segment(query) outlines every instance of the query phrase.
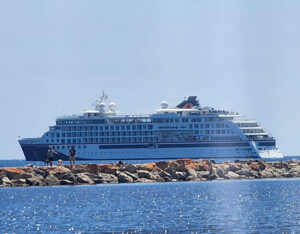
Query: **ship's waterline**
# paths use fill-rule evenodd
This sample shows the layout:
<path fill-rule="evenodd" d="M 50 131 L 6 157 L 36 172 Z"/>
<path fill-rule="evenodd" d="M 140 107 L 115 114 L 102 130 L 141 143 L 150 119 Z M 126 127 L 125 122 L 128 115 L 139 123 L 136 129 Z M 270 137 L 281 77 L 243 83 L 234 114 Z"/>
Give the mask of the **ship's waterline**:
<path fill-rule="evenodd" d="M 107 108 L 104 102 L 105 94 L 96 104 L 95 110 L 86 110 L 81 116 L 57 117 L 55 126 L 50 126 L 48 131 L 38 138 L 24 138 L 19 141 L 27 161 L 38 161 L 46 159 L 48 147 L 54 148 L 58 152 L 54 159 L 68 159 L 68 151 L 73 146 L 77 149 L 77 160 L 136 159 L 170 159 L 187 157 L 192 158 L 280 158 L 284 157 L 276 146 L 276 142 L 255 120 L 249 120 L 240 114 L 207 107 L 201 107 L 195 96 L 191 96 L 175 107 L 169 109 L 167 101 L 161 102 L 161 108 L 156 110 L 156 114 L 146 115 L 121 115 L 117 114 L 115 103 L 110 103 Z"/>

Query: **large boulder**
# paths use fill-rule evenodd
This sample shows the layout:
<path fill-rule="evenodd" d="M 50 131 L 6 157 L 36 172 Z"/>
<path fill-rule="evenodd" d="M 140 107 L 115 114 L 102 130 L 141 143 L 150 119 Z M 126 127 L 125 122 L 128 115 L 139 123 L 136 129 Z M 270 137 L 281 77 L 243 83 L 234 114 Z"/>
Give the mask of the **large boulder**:
<path fill-rule="evenodd" d="M 23 169 L 24 168 L 18 168 L 12 167 L 10 168 L 5 168 L 3 171 L 4 175 L 5 173 L 6 175 L 9 179 L 26 179 L 32 177 L 32 176 L 29 170 L 28 171 Z"/>
<path fill-rule="evenodd" d="M 120 183 L 131 183 L 133 182 L 133 178 L 126 174 L 122 172 L 118 172 L 117 175 L 119 184 Z"/>
<path fill-rule="evenodd" d="M 43 176 L 39 174 L 35 174 L 35 172 L 31 178 L 27 178 L 26 180 L 26 184 L 28 184 L 30 186 L 42 186 L 46 185 L 45 181 Z"/>
<path fill-rule="evenodd" d="M 204 180 L 209 179 L 210 173 L 210 171 L 198 171 L 197 174 L 197 178 L 201 180 L 206 179 Z"/>
<path fill-rule="evenodd" d="M 139 178 L 143 178 L 150 179 L 151 177 L 151 173 L 149 171 L 143 170 L 138 170 L 137 173 Z"/>
<path fill-rule="evenodd" d="M 245 178 L 250 178 L 255 176 L 253 171 L 251 169 L 243 168 L 235 172 L 236 174 L 245 176 Z"/>
<path fill-rule="evenodd" d="M 151 163 L 142 164 L 140 168 L 140 169 L 150 171 L 150 172 L 155 171 L 160 171 L 161 169 L 157 166 L 155 162 L 151 162 Z"/>
<path fill-rule="evenodd" d="M 125 166 L 124 164 L 122 171 L 126 171 L 130 173 L 136 173 L 137 169 L 135 165 L 130 164 L 126 164 Z"/>
<path fill-rule="evenodd" d="M 160 162 L 156 162 L 156 166 L 160 168 L 162 170 L 164 170 L 168 167 L 169 163 L 170 162 L 162 161 L 158 161 Z"/>
<path fill-rule="evenodd" d="M 36 175 L 40 175 L 44 178 L 50 173 L 46 170 L 42 168 L 35 167 L 33 170 Z"/>
<path fill-rule="evenodd" d="M 236 179 L 240 178 L 240 175 L 239 175 L 232 171 L 229 171 L 226 176 L 228 179 Z"/>
<path fill-rule="evenodd" d="M 60 182 L 53 174 L 49 174 L 45 179 L 46 184 L 51 186 L 54 185 L 59 185 L 60 183 Z"/>
<path fill-rule="evenodd" d="M 119 167 L 114 165 L 106 164 L 102 164 L 98 166 L 99 170 L 99 173 L 103 173 L 108 174 L 116 175 L 116 171 L 119 170 Z"/>
<path fill-rule="evenodd" d="M 184 181 L 186 178 L 186 173 L 184 172 L 179 171 L 175 173 L 176 177 L 175 178 L 180 181 Z"/>
<path fill-rule="evenodd" d="M 18 179 L 12 179 L 11 182 L 13 187 L 24 187 L 28 186 L 26 183 L 26 179 L 20 178 Z"/>
<path fill-rule="evenodd" d="M 159 172 L 159 176 L 165 180 L 163 181 L 169 182 L 167 181 L 171 181 L 172 176 L 168 173 L 162 170 L 162 171 Z"/>
<path fill-rule="evenodd" d="M 293 175 L 293 177 L 300 177 L 300 166 L 295 166 L 297 167 L 292 167 L 289 171 L 289 173 Z"/>
<path fill-rule="evenodd" d="M 227 174 L 229 171 L 234 172 L 238 171 L 239 169 L 240 171 L 240 166 L 237 164 L 230 164 L 226 169 Z"/>
<path fill-rule="evenodd" d="M 90 173 L 86 172 L 84 173 L 80 173 L 76 174 L 76 177 L 77 183 L 82 184 L 94 184 L 94 182 L 92 178 L 90 177 Z"/>
<path fill-rule="evenodd" d="M 101 181 L 100 183 L 118 183 L 118 177 L 112 174 L 100 173 L 99 172 L 98 177 Z M 95 183 L 98 183 L 99 181 L 98 179 L 96 182 L 95 178 L 96 180 L 95 176 L 93 179 Z"/>
<path fill-rule="evenodd" d="M 196 181 L 197 179 L 197 174 L 195 170 L 193 169 L 188 168 L 185 170 L 186 174 L 186 181 Z"/>
<path fill-rule="evenodd" d="M 134 174 L 127 171 L 124 171 L 125 174 L 131 177 L 134 181 L 138 179 L 138 176 Z"/>
<path fill-rule="evenodd" d="M 10 186 L 12 183 L 10 179 L 7 177 L 5 176 L 1 178 L 2 182 L 3 185 L 6 186 Z"/>
<path fill-rule="evenodd" d="M 217 169 L 216 167 L 215 174 L 216 174 L 218 178 L 225 178 L 226 170 L 225 171 L 222 167 L 218 167 Z"/>

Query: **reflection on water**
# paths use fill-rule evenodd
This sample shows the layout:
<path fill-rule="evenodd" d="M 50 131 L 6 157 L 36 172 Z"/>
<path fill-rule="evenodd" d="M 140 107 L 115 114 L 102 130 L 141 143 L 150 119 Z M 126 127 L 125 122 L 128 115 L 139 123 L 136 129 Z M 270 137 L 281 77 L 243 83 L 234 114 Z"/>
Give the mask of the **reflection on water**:
<path fill-rule="evenodd" d="M 198 232 L 255 233 L 300 232 L 300 179 L 279 179 L 275 180 L 256 180 L 197 182 L 142 184 L 126 184 L 108 185 L 45 187 L 13 188 L 4 188 L 0 190 L 0 221 L 2 232 L 10 231 L 15 232 L 33 231 L 40 232 L 62 232 L 66 231 L 83 232 L 111 232 L 130 231 L 135 232 L 139 231 L 146 232 Z"/>

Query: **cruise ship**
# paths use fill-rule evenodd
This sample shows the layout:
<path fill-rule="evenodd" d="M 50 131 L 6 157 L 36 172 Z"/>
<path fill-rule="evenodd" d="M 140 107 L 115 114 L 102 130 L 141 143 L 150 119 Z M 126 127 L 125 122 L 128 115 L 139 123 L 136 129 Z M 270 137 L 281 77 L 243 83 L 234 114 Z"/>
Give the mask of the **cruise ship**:
<path fill-rule="evenodd" d="M 198 158 L 283 158 L 282 154 L 276 146 L 276 140 L 254 120 L 248 119 L 244 116 L 237 113 L 223 110 L 217 110 L 213 108 L 200 106 L 197 96 L 190 96 L 175 107 L 169 107 L 167 101 L 162 101 L 160 108 L 156 110 L 154 114 L 144 115 L 122 115 L 117 112 L 115 103 L 106 104 L 107 97 L 103 95 L 101 99 L 95 103 L 95 110 L 85 110 L 82 115 L 65 116 L 57 118 L 54 126 L 50 126 L 48 131 L 38 138 L 26 138 L 18 139 L 27 161 L 45 161 L 49 147 L 53 148 L 58 154 L 54 154 L 55 159 L 68 160 L 68 153 L 71 147 L 76 147 L 76 160 L 134 160 L 157 159 Z"/>

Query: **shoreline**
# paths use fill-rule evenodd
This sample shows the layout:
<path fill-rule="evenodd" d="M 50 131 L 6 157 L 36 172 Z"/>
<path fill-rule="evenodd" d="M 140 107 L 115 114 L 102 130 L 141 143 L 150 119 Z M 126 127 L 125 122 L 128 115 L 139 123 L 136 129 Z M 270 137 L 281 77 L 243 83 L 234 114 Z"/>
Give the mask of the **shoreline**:
<path fill-rule="evenodd" d="M 300 178 L 300 161 L 293 159 L 286 161 L 276 161 L 266 162 L 263 160 L 237 160 L 230 162 L 215 163 L 215 160 L 202 159 L 194 160 L 186 158 L 167 161 L 152 162 L 141 164 L 120 163 L 102 164 L 83 164 L 52 166 L 38 166 L 28 165 L 20 167 L 6 167 L 0 168 L 0 187 L 17 187 L 40 186 L 75 185 L 109 184 L 128 183 L 145 183 L 166 182 L 201 181 L 226 180 L 257 179 L 280 178 Z"/>

